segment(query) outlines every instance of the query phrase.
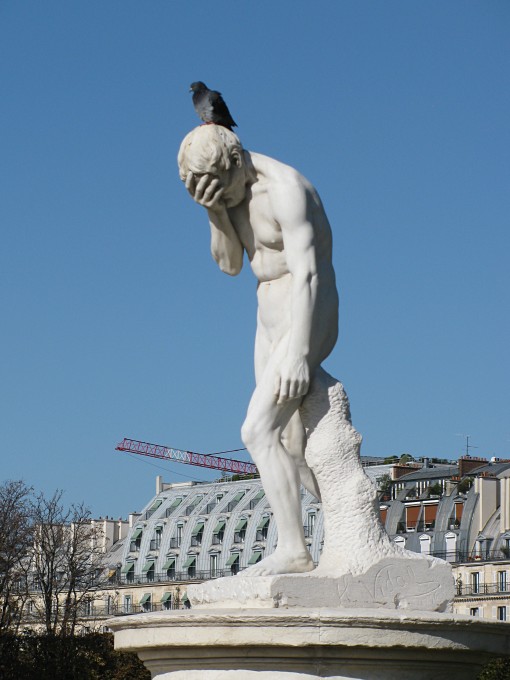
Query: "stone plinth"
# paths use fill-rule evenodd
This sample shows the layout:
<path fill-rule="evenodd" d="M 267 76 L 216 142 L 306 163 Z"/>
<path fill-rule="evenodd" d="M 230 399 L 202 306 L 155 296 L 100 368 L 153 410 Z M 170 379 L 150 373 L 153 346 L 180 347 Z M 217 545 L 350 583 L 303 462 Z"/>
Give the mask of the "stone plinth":
<path fill-rule="evenodd" d="M 187 592 L 193 606 L 200 608 L 236 608 L 240 607 L 263 608 L 295 607 L 308 608 L 378 608 L 425 611 L 448 611 L 455 592 L 451 566 L 442 560 L 432 559 L 406 552 L 399 558 L 385 558 L 361 575 L 345 574 L 341 576 L 322 576 L 320 568 L 304 574 L 249 577 L 242 574 L 232 577 L 227 577 L 189 586 Z"/>
<path fill-rule="evenodd" d="M 316 680 L 323 678 L 334 680 L 474 680 L 480 669 L 492 656 L 510 654 L 510 628 L 507 624 L 436 612 L 406 613 L 377 609 L 342 610 L 322 608 L 308 609 L 239 609 L 204 609 L 142 614 L 113 619 L 107 623 L 115 631 L 115 649 L 137 652 L 156 680 Z"/>

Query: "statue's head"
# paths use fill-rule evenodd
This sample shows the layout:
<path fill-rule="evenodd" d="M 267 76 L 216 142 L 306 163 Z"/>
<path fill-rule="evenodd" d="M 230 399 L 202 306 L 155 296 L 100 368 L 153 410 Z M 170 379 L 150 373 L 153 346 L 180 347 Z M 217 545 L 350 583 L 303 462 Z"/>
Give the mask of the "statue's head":
<path fill-rule="evenodd" d="M 212 175 L 219 178 L 221 185 L 225 188 L 224 197 L 226 204 L 234 205 L 245 183 L 245 169 L 243 148 L 239 139 L 234 133 L 220 125 L 209 124 L 197 127 L 187 134 L 181 144 L 178 155 L 179 172 L 181 180 L 185 181 L 190 172 L 198 178 L 206 174 Z"/>

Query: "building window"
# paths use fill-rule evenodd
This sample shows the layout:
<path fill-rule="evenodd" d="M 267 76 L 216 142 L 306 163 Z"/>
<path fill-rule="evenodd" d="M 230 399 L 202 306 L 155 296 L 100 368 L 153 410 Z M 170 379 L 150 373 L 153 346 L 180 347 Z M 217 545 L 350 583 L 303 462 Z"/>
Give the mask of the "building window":
<path fill-rule="evenodd" d="M 145 514 L 145 519 L 149 519 L 154 513 L 162 504 L 164 499 L 157 499 Z"/>
<path fill-rule="evenodd" d="M 188 578 L 196 578 L 196 561 L 197 555 L 188 555 L 187 560 L 183 563 L 183 568 L 187 570 L 187 574 Z"/>
<path fill-rule="evenodd" d="M 131 538 L 130 547 L 130 552 L 137 552 L 140 550 L 143 530 L 141 527 L 135 528 L 135 530 Z"/>
<path fill-rule="evenodd" d="M 203 536 L 204 528 L 204 522 L 198 522 L 193 529 L 191 541 L 191 545 L 195 547 L 201 545 Z"/>
<path fill-rule="evenodd" d="M 134 580 L 134 569 L 135 563 L 133 562 L 128 562 L 122 567 L 121 572 L 121 576 L 125 576 L 124 577 L 127 583 L 133 582 Z"/>
<path fill-rule="evenodd" d="M 170 547 L 172 548 L 176 548 L 180 547 L 182 542 L 183 528 L 183 524 L 177 524 L 175 532 L 175 535 L 171 538 L 170 543 Z"/>
<path fill-rule="evenodd" d="M 149 612 L 152 610 L 151 595 L 152 594 L 146 593 L 142 598 L 140 602 L 140 606 L 142 611 L 145 612 Z"/>
<path fill-rule="evenodd" d="M 262 550 L 255 550 L 252 554 L 248 562 L 248 566 L 258 563 L 262 558 Z"/>
<path fill-rule="evenodd" d="M 149 559 L 144 564 L 142 572 L 144 577 L 147 582 L 151 582 L 154 581 L 155 571 L 155 559 Z"/>
<path fill-rule="evenodd" d="M 315 526 L 316 514 L 313 512 L 307 514 L 307 522 L 304 528 L 305 537 L 311 537 L 313 536 L 314 526 Z"/>
<path fill-rule="evenodd" d="M 232 575 L 236 575 L 239 571 L 240 565 L 240 557 L 239 553 L 232 553 L 226 563 L 226 566 L 229 567 Z"/>
<path fill-rule="evenodd" d="M 165 592 L 161 600 L 161 605 L 163 610 L 171 610 L 172 608 L 172 594 L 169 592 Z"/>
<path fill-rule="evenodd" d="M 224 537 L 224 533 L 226 521 L 221 519 L 217 524 L 213 531 L 212 542 L 214 545 L 218 545 L 222 543 Z"/>
<path fill-rule="evenodd" d="M 473 594 L 476 594 L 480 592 L 480 572 L 471 572 L 471 589 Z"/>
<path fill-rule="evenodd" d="M 234 543 L 240 543 L 244 542 L 245 538 L 246 531 L 247 519 L 239 519 L 239 521 L 235 528 L 234 537 Z"/>
<path fill-rule="evenodd" d="M 501 592 L 506 592 L 507 590 L 507 572 L 505 571 L 498 571 L 498 591 Z"/>
<path fill-rule="evenodd" d="M 171 579 L 175 579 L 176 573 L 176 567 L 175 569 L 176 560 L 175 556 L 169 556 L 166 562 L 165 561 L 164 569 L 166 572 L 168 578 Z"/>
<path fill-rule="evenodd" d="M 256 536 L 256 541 L 264 541 L 267 539 L 269 522 L 270 522 L 270 516 L 267 515 L 262 517 L 257 527 Z"/>
<path fill-rule="evenodd" d="M 175 509 L 179 506 L 183 499 L 184 498 L 176 498 L 171 504 L 168 508 L 165 513 L 166 518 L 167 517 L 172 514 Z"/>
<path fill-rule="evenodd" d="M 163 530 L 163 526 L 157 526 L 155 529 L 154 538 L 151 540 L 150 547 L 151 550 L 157 550 L 160 548 L 161 544 Z"/>
<path fill-rule="evenodd" d="M 124 605 L 123 609 L 125 614 L 131 613 L 132 609 L 132 599 L 131 595 L 125 595 L 124 598 Z"/>
<path fill-rule="evenodd" d="M 505 606 L 498 606 L 497 609 L 497 619 L 500 621 L 506 621 L 507 619 L 507 607 Z"/>
<path fill-rule="evenodd" d="M 474 617 L 478 617 L 479 615 L 479 608 L 477 607 L 470 609 L 470 616 Z"/>
<path fill-rule="evenodd" d="M 210 557 L 210 573 L 211 577 L 213 577 L 217 575 L 218 563 L 218 555 L 216 554 L 211 554 Z"/>

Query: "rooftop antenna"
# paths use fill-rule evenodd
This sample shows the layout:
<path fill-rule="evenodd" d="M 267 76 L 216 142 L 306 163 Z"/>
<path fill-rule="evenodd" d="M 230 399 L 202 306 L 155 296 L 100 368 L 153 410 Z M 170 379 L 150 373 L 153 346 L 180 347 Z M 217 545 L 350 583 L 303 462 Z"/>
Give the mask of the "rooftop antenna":
<path fill-rule="evenodd" d="M 470 449 L 475 449 L 480 447 L 478 447 L 470 444 L 469 442 L 471 435 L 467 435 L 459 433 L 456 436 L 466 437 L 466 450 L 465 455 L 470 457 L 470 452 L 469 454 Z"/>

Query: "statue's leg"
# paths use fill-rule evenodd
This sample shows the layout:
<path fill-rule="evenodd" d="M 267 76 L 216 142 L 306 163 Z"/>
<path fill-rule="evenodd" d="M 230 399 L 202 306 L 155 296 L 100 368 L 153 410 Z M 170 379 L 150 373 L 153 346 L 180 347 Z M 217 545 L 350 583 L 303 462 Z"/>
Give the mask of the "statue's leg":
<path fill-rule="evenodd" d="M 306 435 L 304 426 L 298 409 L 296 410 L 291 417 L 287 426 L 284 430 L 281 439 L 283 445 L 287 452 L 293 459 L 297 467 L 301 483 L 305 488 L 319 500 L 321 499 L 320 492 L 317 481 L 314 474 L 306 462 L 305 456 L 306 440 Z"/>
<path fill-rule="evenodd" d="M 285 346 L 283 342 L 270 357 L 263 373 L 258 376 L 258 383 L 250 403 L 246 419 L 242 429 L 242 438 L 259 470 L 265 492 L 271 506 L 278 530 L 278 544 L 275 552 L 243 573 L 249 575 L 258 575 L 305 572 L 313 569 L 313 563 L 304 540 L 301 509 L 300 478 L 294 459 L 290 456 L 281 442 L 282 433 L 299 407 L 299 399 L 280 404 L 276 403 L 274 392 L 276 369 L 282 359 Z"/>

